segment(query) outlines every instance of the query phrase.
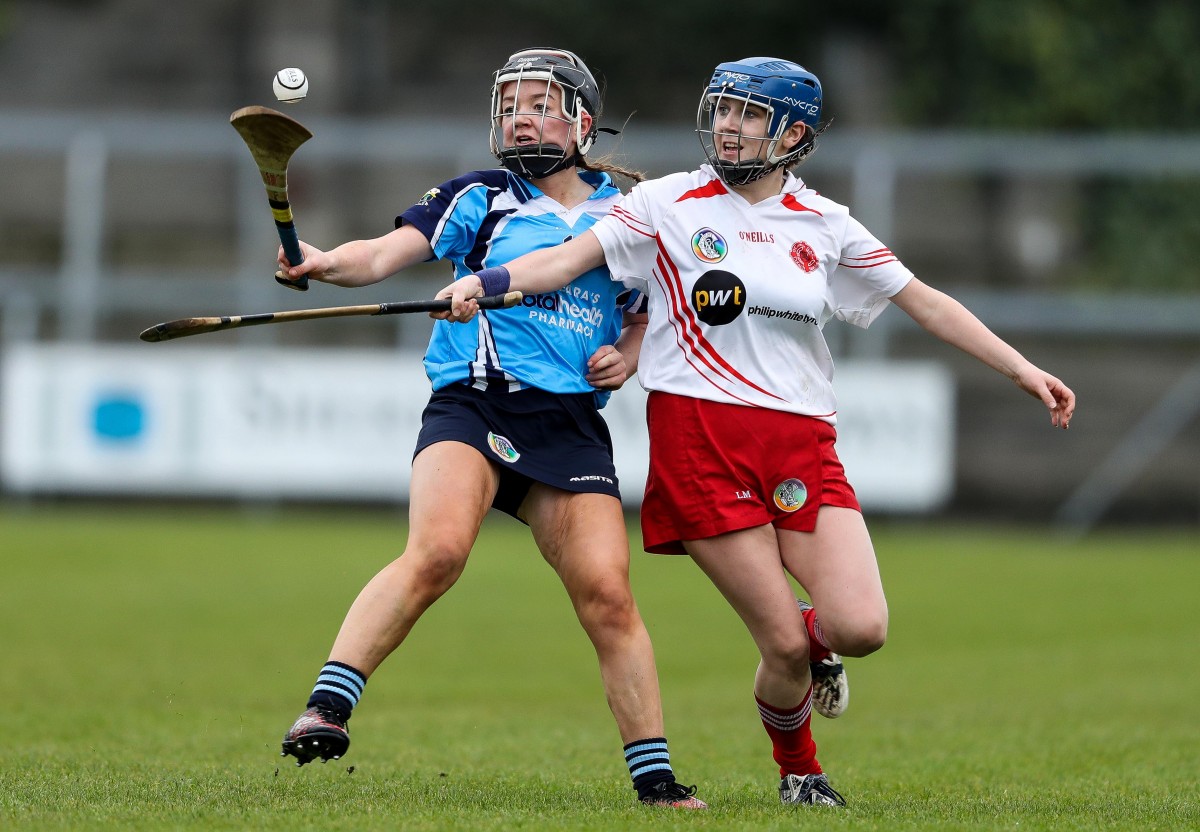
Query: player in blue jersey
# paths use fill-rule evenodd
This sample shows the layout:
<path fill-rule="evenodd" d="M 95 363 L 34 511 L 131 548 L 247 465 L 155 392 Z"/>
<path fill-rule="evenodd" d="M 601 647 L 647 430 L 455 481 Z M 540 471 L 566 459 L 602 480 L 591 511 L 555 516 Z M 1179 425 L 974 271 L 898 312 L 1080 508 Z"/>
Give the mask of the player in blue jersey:
<path fill-rule="evenodd" d="M 488 509 L 494 506 L 526 523 L 546 561 L 556 570 L 597 653 L 605 693 L 619 730 L 634 787 L 643 803 L 699 810 L 707 806 L 675 779 L 668 754 L 652 645 L 630 589 L 628 544 L 608 430 L 599 412 L 609 394 L 635 372 L 645 323 L 644 298 L 612 281 L 604 267 L 585 273 L 561 290 L 529 297 L 518 307 L 481 313 L 468 327 L 437 320 L 424 361 L 433 388 L 414 454 L 410 491 L 410 530 L 405 552 L 368 582 L 348 612 L 303 713 L 284 737 L 283 752 L 304 762 L 339 758 L 350 746 L 346 725 L 370 675 L 405 639 L 421 614 L 453 585 L 462 572 Z M 538 48 L 515 53 L 493 77 L 491 147 L 503 168 L 469 173 L 433 188 L 397 218 L 395 230 L 380 238 L 348 242 L 326 253 L 303 243 L 304 264 L 290 267 L 280 249 L 280 267 L 286 274 L 351 287 L 373 284 L 415 263 L 438 259 L 452 263 L 456 278 L 562 242 L 588 230 L 620 198 L 609 172 L 640 181 L 640 174 L 585 158 L 597 135 L 600 89 L 584 62 L 568 51 Z"/>

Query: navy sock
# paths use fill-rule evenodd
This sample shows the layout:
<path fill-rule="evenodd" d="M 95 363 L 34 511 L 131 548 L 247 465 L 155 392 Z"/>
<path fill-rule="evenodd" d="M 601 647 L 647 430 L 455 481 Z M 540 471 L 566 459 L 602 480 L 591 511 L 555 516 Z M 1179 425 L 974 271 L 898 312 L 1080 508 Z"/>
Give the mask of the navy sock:
<path fill-rule="evenodd" d="M 670 763 L 666 738 L 658 737 L 634 741 L 624 746 L 625 757 L 634 786 L 640 799 L 652 795 L 653 787 L 665 781 L 671 781 L 675 779 Z"/>
<path fill-rule="evenodd" d="M 343 722 L 348 721 L 353 709 L 361 698 L 366 682 L 365 675 L 351 666 L 339 662 L 331 661 L 325 664 L 320 673 L 314 688 L 308 700 L 307 707 L 320 707 L 333 713 Z"/>

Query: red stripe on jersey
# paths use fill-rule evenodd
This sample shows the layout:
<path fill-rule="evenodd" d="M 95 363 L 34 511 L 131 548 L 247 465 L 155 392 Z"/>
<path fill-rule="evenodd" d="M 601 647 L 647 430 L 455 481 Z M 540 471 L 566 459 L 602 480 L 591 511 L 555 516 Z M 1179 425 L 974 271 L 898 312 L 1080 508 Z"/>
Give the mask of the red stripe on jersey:
<path fill-rule="evenodd" d="M 682 293 L 682 287 L 670 277 L 671 268 L 660 255 L 657 261 L 657 267 L 653 272 L 664 292 L 670 299 L 671 314 L 669 318 L 676 333 L 676 340 L 684 355 L 685 359 L 703 379 L 729 395 L 734 395 L 717 384 L 697 366 L 693 358 L 697 359 L 724 381 L 733 381 L 724 377 L 720 369 L 711 362 L 698 347 L 695 340 L 697 336 L 692 331 L 694 324 L 690 325 L 690 310 Z"/>
<path fill-rule="evenodd" d="M 731 370 L 704 337 L 693 312 L 687 300 L 677 268 L 662 246 L 660 240 L 660 251 L 657 261 L 659 273 L 666 282 L 666 289 L 672 298 L 673 322 L 678 324 L 681 336 L 691 348 L 690 352 L 723 380 L 729 382 L 734 382 L 720 367 L 714 365 L 714 361 Z M 689 354 L 685 347 L 685 358 Z"/>
<path fill-rule="evenodd" d="M 850 258 L 851 262 L 839 261 L 839 266 L 850 268 L 870 268 L 886 264 L 892 262 L 898 262 L 898 260 L 888 248 L 881 248 L 857 257 Z"/>
<path fill-rule="evenodd" d="M 610 213 L 612 215 L 623 224 L 633 231 L 644 236 L 650 237 L 654 236 L 651 232 L 647 231 L 648 225 L 629 212 L 624 210 L 619 207 L 614 207 Z"/>
<path fill-rule="evenodd" d="M 846 263 L 839 263 L 839 267 L 858 269 L 868 269 L 894 262 L 898 262 L 898 258 L 892 257 L 891 258 L 877 262 L 859 265 Z"/>
<path fill-rule="evenodd" d="M 823 217 L 820 211 L 808 207 L 799 202 L 792 194 L 785 194 L 781 202 L 782 206 L 791 210 L 799 212 L 808 211 Z"/>
<path fill-rule="evenodd" d="M 669 264 L 661 249 L 656 261 L 657 268 L 653 272 L 670 302 L 670 311 L 669 318 L 676 333 L 677 343 L 684 352 L 685 359 L 695 367 L 691 357 L 692 353 L 720 377 L 721 371 L 708 360 L 697 347 L 692 332 L 694 325 L 691 319 L 691 311 L 684 296 L 681 283 L 677 279 L 672 279 L 673 264 Z M 704 373 L 697 369 L 704 378 Z"/>
<path fill-rule="evenodd" d="M 728 193 L 722 182 L 718 180 L 713 180 L 705 185 L 686 192 L 675 201 L 680 202 L 692 198 L 707 198 L 722 195 Z"/>
<path fill-rule="evenodd" d="M 685 360 L 697 373 L 700 377 L 721 392 L 730 397 L 753 407 L 758 406 L 745 400 L 718 384 L 698 365 L 695 359 L 699 359 L 720 377 L 720 371 L 695 349 L 690 336 L 686 329 L 684 313 L 680 310 L 681 306 L 686 309 L 686 302 L 677 297 L 676 290 L 682 288 L 674 286 L 665 273 L 665 264 L 660 256 L 657 267 L 652 273 L 670 302 L 671 312 L 668 317 L 676 336 L 676 340 Z"/>
<path fill-rule="evenodd" d="M 886 247 L 877 249 L 855 257 L 850 259 L 857 260 L 866 260 L 875 257 L 891 256 L 891 252 L 889 248 Z"/>
<path fill-rule="evenodd" d="M 705 338 L 692 310 L 686 301 L 682 284 L 677 268 L 662 243 L 661 238 L 657 238 L 659 253 L 658 261 L 662 279 L 666 281 L 665 293 L 669 287 L 669 295 L 673 312 L 672 318 L 678 322 L 682 328 L 684 338 L 698 357 L 718 375 L 728 381 L 736 380 L 765 395 L 780 401 L 787 401 L 782 397 L 778 396 L 759 386 L 744 376 L 725 360 L 715 348 Z M 715 361 L 725 372 L 712 365 Z"/>

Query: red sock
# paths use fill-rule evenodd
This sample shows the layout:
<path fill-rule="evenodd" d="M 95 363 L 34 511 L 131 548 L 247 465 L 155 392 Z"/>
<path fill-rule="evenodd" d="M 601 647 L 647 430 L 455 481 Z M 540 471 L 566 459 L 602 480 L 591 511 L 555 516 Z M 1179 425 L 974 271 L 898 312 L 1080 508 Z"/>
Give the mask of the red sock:
<path fill-rule="evenodd" d="M 805 775 L 810 774 L 820 774 L 822 770 L 816 758 L 816 745 L 812 738 L 810 725 L 811 711 L 811 690 L 797 707 L 780 709 L 770 705 L 755 697 L 763 724 L 773 744 L 773 757 L 780 767 L 781 777 L 791 774 Z"/>
<path fill-rule="evenodd" d="M 802 611 L 810 642 L 810 662 L 820 662 L 830 655 L 831 651 L 825 639 L 819 622 L 817 618 L 815 608 L 810 608 Z"/>

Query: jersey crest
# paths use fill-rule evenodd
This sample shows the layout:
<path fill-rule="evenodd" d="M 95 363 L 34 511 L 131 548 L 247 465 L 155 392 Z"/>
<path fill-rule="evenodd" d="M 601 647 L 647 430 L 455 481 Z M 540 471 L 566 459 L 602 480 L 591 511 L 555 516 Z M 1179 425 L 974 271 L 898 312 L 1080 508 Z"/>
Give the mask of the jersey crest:
<path fill-rule="evenodd" d="M 791 246 L 790 255 L 794 263 L 806 273 L 811 273 L 818 267 L 819 261 L 811 245 L 804 241 L 800 241 Z"/>
<path fill-rule="evenodd" d="M 714 264 L 724 259 L 728 252 L 728 247 L 724 238 L 713 229 L 705 227 L 699 230 L 692 236 L 691 243 L 692 250 L 696 257 L 704 262 Z"/>

